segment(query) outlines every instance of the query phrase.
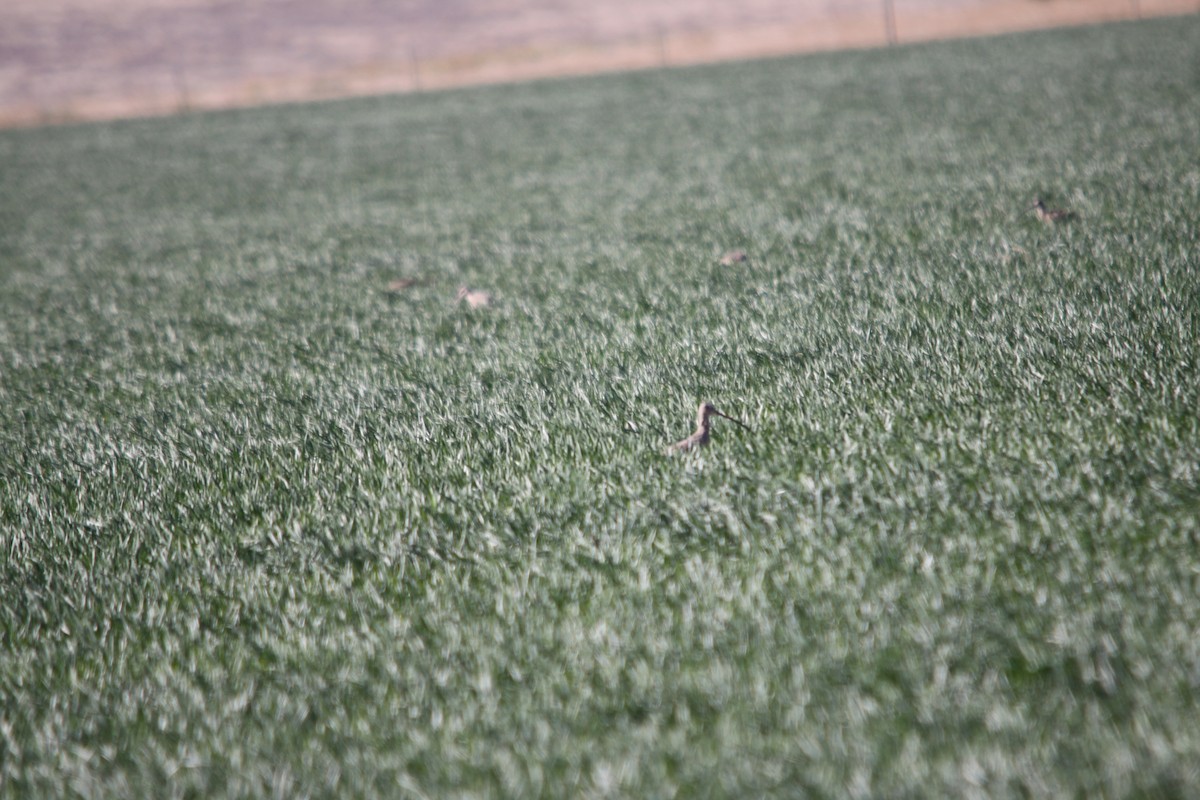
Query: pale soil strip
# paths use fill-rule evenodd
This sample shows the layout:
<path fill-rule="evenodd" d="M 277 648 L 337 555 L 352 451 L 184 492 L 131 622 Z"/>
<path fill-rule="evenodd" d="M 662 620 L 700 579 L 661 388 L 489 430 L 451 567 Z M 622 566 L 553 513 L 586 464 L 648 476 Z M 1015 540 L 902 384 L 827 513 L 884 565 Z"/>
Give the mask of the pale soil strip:
<path fill-rule="evenodd" d="M 833 15 L 805 22 L 694 32 L 664 32 L 661 36 L 596 44 L 567 44 L 511 48 L 465 57 L 442 56 L 414 62 L 407 53 L 393 59 L 382 57 L 348 68 L 306 72 L 300 64 L 286 77 L 242 78 L 185 87 L 186 98 L 177 85 L 161 91 L 106 91 L 93 89 L 50 109 L 29 101 L 0 106 L 0 127 L 171 114 L 189 110 L 226 108 L 444 88 L 776 56 L 813 51 L 875 47 L 887 45 L 882 13 Z M 1132 19 L 1197 13 L 1199 0 L 997 0 L 987 4 L 898 13 L 896 21 L 898 40 L 903 43 Z"/>

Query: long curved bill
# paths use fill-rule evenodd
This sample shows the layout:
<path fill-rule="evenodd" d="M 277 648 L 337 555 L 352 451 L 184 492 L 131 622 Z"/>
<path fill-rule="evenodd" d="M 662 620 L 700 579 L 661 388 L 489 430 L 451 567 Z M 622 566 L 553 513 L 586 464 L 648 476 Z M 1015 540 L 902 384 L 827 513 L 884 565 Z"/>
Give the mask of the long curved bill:
<path fill-rule="evenodd" d="M 747 425 L 741 421 L 725 414 L 719 410 L 713 409 L 713 413 L 734 423 L 742 427 L 747 430 L 753 430 Z"/>

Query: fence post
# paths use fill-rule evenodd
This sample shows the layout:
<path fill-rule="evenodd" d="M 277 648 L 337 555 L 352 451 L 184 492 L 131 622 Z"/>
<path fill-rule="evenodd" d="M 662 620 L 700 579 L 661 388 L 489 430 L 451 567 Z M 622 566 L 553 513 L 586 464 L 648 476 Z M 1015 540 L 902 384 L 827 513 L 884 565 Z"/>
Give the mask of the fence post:
<path fill-rule="evenodd" d="M 893 45 L 897 44 L 897 36 L 895 23 L 894 0 L 883 0 L 884 21 L 887 40 L 888 44 Z"/>
<path fill-rule="evenodd" d="M 185 70 L 181 64 L 177 63 L 173 67 L 173 73 L 178 94 L 178 112 L 187 112 L 190 108 L 190 101 Z"/>

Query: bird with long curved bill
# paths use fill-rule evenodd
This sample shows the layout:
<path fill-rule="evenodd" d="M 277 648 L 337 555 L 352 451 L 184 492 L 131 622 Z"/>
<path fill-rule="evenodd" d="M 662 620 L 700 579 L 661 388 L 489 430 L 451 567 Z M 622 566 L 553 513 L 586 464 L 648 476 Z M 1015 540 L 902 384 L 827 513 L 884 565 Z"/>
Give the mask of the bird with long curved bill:
<path fill-rule="evenodd" d="M 707 445 L 710 439 L 711 425 L 711 417 L 717 416 L 727 419 L 744 428 L 750 430 L 746 424 L 720 411 L 710 402 L 704 401 L 698 407 L 696 423 L 696 430 L 688 437 L 672 445 L 667 449 L 667 453 L 684 452 Z"/>
<path fill-rule="evenodd" d="M 1075 218 L 1074 212 L 1064 209 L 1051 209 L 1047 207 L 1042 199 L 1038 198 L 1035 202 L 1032 207 L 1035 211 L 1039 220 L 1047 224 L 1051 224 L 1062 221 L 1066 221 Z"/>

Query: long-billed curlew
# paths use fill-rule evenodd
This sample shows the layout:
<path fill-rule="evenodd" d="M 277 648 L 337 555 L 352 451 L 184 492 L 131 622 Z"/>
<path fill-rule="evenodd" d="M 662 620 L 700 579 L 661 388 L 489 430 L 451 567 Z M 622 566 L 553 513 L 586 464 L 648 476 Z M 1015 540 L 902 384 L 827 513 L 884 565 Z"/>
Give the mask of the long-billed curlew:
<path fill-rule="evenodd" d="M 711 419 L 713 415 L 725 418 L 749 430 L 749 427 L 740 421 L 717 410 L 711 402 L 705 401 L 699 405 L 697 413 L 697 427 L 693 434 L 682 440 L 670 446 L 667 450 L 668 454 L 676 452 L 684 452 L 707 444 L 710 438 Z"/>
<path fill-rule="evenodd" d="M 1074 212 L 1063 209 L 1048 209 L 1042 199 L 1038 198 L 1035 202 L 1032 207 L 1041 221 L 1048 224 L 1069 220 L 1075 217 Z"/>
<path fill-rule="evenodd" d="M 748 260 L 748 254 L 743 250 L 732 250 L 726 253 L 721 258 L 719 263 L 723 266 L 730 266 L 736 263 L 744 262 Z"/>
<path fill-rule="evenodd" d="M 465 300 L 470 308 L 474 309 L 483 308 L 491 305 L 493 301 L 492 295 L 484 291 L 480 290 L 470 289 L 465 285 L 459 287 L 456 297 L 456 302 L 461 302 Z"/>

